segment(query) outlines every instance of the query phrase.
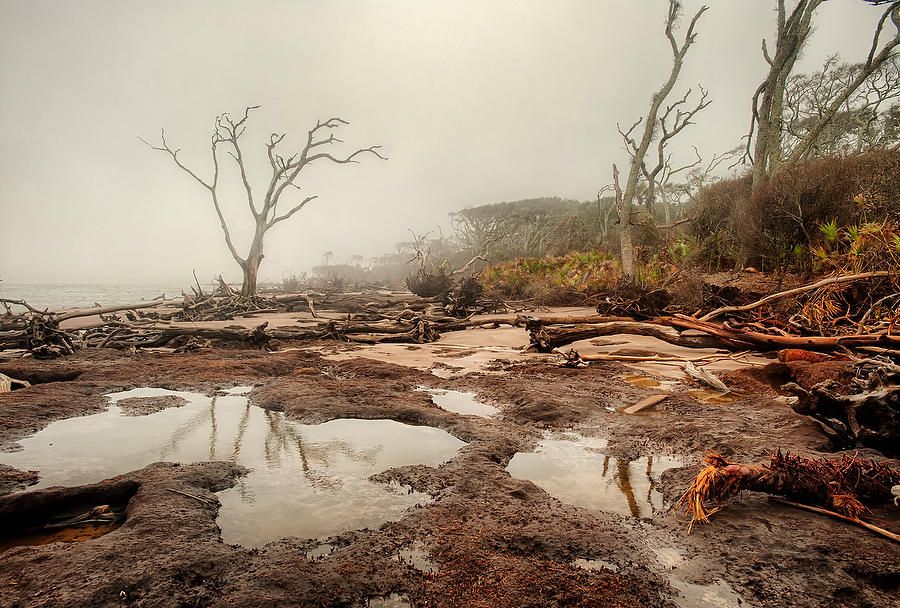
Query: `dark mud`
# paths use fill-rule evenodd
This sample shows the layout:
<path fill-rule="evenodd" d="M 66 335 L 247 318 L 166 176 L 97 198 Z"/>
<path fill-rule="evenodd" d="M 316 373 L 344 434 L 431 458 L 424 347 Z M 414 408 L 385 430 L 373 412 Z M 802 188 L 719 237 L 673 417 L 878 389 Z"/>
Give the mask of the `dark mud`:
<path fill-rule="evenodd" d="M 604 363 L 577 370 L 528 363 L 504 365 L 504 374 L 472 374 L 450 381 L 425 372 L 362 358 L 336 362 L 302 350 L 273 353 L 228 350 L 185 354 L 86 354 L 60 362 L 22 361 L 0 365 L 0 371 L 16 378 L 48 378 L 31 388 L 0 395 L 0 440 L 6 447 L 57 419 L 101 411 L 107 404 L 104 394 L 141 385 L 213 393 L 237 385 L 254 385 L 250 402 L 309 425 L 339 418 L 389 419 L 440 428 L 469 443 L 453 459 L 437 467 L 413 465 L 375 474 L 374 481 L 396 481 L 431 495 L 435 500 L 376 530 L 349 531 L 326 539 L 283 539 L 258 550 L 223 544 L 216 522 L 218 491 L 230 486 L 243 471 L 231 463 L 156 464 L 106 482 L 74 488 L 54 488 L 0 497 L 0 520 L 11 526 L 33 525 L 61 510 L 70 511 L 116 499 L 127 503 L 122 526 L 91 541 L 11 548 L 0 559 L 0 606 L 363 606 L 369 598 L 400 597 L 415 606 L 671 606 L 735 605 L 748 606 L 894 606 L 900 597 L 900 546 L 847 524 L 775 504 L 755 493 L 733 503 L 688 537 L 681 514 L 664 510 L 639 518 L 565 504 L 530 482 L 512 478 L 505 468 L 516 452 L 532 451 L 546 433 L 568 431 L 607 439 L 606 455 L 629 462 L 651 454 L 677 455 L 686 465 L 665 471 L 655 487 L 671 505 L 696 473 L 702 454 L 715 448 L 731 459 L 754 462 L 776 447 L 813 455 L 830 448 L 817 426 L 779 401 L 773 388 L 788 378 L 801 384 L 816 379 L 815 368 L 774 367 L 763 372 L 734 372 L 725 380 L 743 396 L 731 403 L 703 403 L 684 391 L 675 391 L 649 415 L 625 416 L 615 412 L 661 389 L 628 383 L 630 368 Z M 420 387 L 473 391 L 481 401 L 501 409 L 493 419 L 455 414 L 437 407 Z M 878 511 L 883 526 L 897 528 L 898 510 Z M 593 560 L 591 568 L 579 567 L 575 560 Z M 397 559 L 413 550 L 418 559 Z"/>

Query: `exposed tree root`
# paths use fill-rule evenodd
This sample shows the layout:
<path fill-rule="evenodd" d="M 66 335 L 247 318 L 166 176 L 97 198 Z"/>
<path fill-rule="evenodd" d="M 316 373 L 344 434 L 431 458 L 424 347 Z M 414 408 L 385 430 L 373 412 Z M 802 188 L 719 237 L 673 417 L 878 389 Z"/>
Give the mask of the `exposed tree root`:
<path fill-rule="evenodd" d="M 698 523 L 709 523 L 709 517 L 720 509 L 725 501 L 745 491 L 759 491 L 786 497 L 808 504 L 818 505 L 854 519 L 859 519 L 867 510 L 860 499 L 891 500 L 891 486 L 900 483 L 900 471 L 872 459 L 845 455 L 837 459 L 807 459 L 788 453 L 782 453 L 780 449 L 772 453 L 768 465 L 751 465 L 729 462 L 714 451 L 706 456 L 706 466 L 697 476 L 680 501 L 692 518 L 689 531 Z M 709 500 L 718 504 L 715 508 L 707 509 Z"/>

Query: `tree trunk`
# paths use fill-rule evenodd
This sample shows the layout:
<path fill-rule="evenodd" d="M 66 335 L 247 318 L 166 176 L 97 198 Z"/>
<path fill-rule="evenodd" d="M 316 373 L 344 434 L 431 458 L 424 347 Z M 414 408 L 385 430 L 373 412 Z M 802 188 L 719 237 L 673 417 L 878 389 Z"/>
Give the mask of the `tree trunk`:
<path fill-rule="evenodd" d="M 245 297 L 254 296 L 257 290 L 259 259 L 258 258 L 254 264 L 251 260 L 246 265 L 242 267 L 243 273 L 243 278 L 241 291 L 241 295 Z"/>
<path fill-rule="evenodd" d="M 619 173 L 616 165 L 613 163 L 613 172 L 614 184 L 616 195 L 616 208 L 619 218 L 620 228 L 619 232 L 620 236 L 620 245 L 622 269 L 623 275 L 628 276 L 634 276 L 634 260 L 632 239 L 630 218 L 631 214 L 631 205 L 625 202 L 619 182 Z"/>
<path fill-rule="evenodd" d="M 241 295 L 245 297 L 255 296 L 257 292 L 258 271 L 262 260 L 265 257 L 263 251 L 263 241 L 268 228 L 265 222 L 265 218 L 259 217 L 251 246 L 245 262 L 241 265 L 243 273 L 243 279 Z"/>

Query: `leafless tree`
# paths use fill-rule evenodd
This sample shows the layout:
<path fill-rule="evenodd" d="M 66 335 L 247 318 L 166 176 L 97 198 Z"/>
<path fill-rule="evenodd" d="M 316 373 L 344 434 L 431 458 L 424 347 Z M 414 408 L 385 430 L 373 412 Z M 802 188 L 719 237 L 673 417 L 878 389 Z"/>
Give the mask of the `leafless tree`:
<path fill-rule="evenodd" d="M 504 240 L 509 239 L 511 234 L 516 230 L 518 218 L 512 216 L 493 213 L 482 213 L 474 209 L 465 209 L 450 214 L 452 227 L 460 244 L 468 250 L 479 255 L 484 255 L 492 252 L 495 247 Z"/>
<path fill-rule="evenodd" d="M 886 61 L 866 79 L 858 89 L 846 98 L 840 110 L 807 150 L 804 158 L 825 155 L 859 153 L 877 147 L 885 147 L 897 143 L 897 133 L 890 126 L 897 100 L 900 96 L 900 57 L 895 55 Z M 843 94 L 864 68 L 863 64 L 853 65 L 839 62 L 836 55 L 827 59 L 821 71 L 792 76 L 786 86 L 783 148 L 788 156 L 803 142 L 810 131 L 833 103 L 836 97 Z"/>
<path fill-rule="evenodd" d="M 650 106 L 647 116 L 636 121 L 628 131 L 619 130 L 625 140 L 631 159 L 630 167 L 624 191 L 620 192 L 617 167 L 613 166 L 620 226 L 620 241 L 623 273 L 630 276 L 634 274 L 633 248 L 631 230 L 631 217 L 633 204 L 642 175 L 652 176 L 647 187 L 652 189 L 655 179 L 662 167 L 648 171 L 645 165 L 645 159 L 651 144 L 656 138 L 659 155 L 663 158 L 666 143 L 691 123 L 690 119 L 708 104 L 705 91 L 701 90 L 701 100 L 691 109 L 685 110 L 690 91 L 680 100 L 663 110 L 663 104 L 672 91 L 681 71 L 686 55 L 696 38 L 695 27 L 699 19 L 708 8 L 704 6 L 699 9 L 690 22 L 682 42 L 676 39 L 674 31 L 682 6 L 678 0 L 670 0 L 665 27 L 665 33 L 671 48 L 673 63 L 669 76 L 660 89 L 651 97 Z M 639 141 L 630 135 L 643 124 Z M 671 118 L 673 122 L 670 128 L 667 121 Z"/>
<path fill-rule="evenodd" d="M 785 163 L 793 162 L 808 155 L 809 151 L 841 109 L 848 98 L 889 58 L 900 41 L 900 0 L 864 0 L 867 4 L 878 5 L 888 4 L 877 25 L 867 59 L 857 74 L 833 100 L 809 128 L 787 157 L 782 148 L 783 139 L 786 85 L 805 42 L 811 33 L 814 13 L 825 0 L 800 0 L 788 15 L 784 0 L 776 0 L 777 29 L 774 54 L 770 54 L 766 40 L 762 44 L 763 57 L 769 66 L 768 74 L 753 95 L 751 107 L 752 112 L 751 125 L 747 140 L 746 156 L 753 164 L 752 183 L 755 191 Z M 889 17 L 899 31 L 879 49 L 881 33 Z"/>
<path fill-rule="evenodd" d="M 693 147 L 696 159 L 689 163 L 673 167 L 671 163 L 672 159 L 670 154 L 665 158 L 661 171 L 653 178 L 654 189 L 658 191 L 663 205 L 665 226 L 669 227 L 673 220 L 671 211 L 673 206 L 681 202 L 681 195 L 687 192 L 687 181 L 677 184 L 671 180 L 687 171 L 691 172 L 702 164 L 703 160 L 697 148 Z"/>
<path fill-rule="evenodd" d="M 686 106 L 693 90 L 689 89 L 681 99 L 672 104 L 667 106 L 665 111 L 658 121 L 659 130 L 656 142 L 657 154 L 656 165 L 651 169 L 643 161 L 640 168 L 646 187 L 644 193 L 644 203 L 648 213 L 652 214 L 658 188 L 663 177 L 671 177 L 673 154 L 667 151 L 669 142 L 688 126 L 692 124 L 691 119 L 699 112 L 708 106 L 711 102 L 708 98 L 708 91 L 698 86 L 700 93 L 699 99 L 691 108 Z M 640 120 L 627 132 L 619 131 L 625 143 L 627 151 L 633 159 L 639 149 L 637 142 L 630 135 L 641 122 Z M 698 153 L 698 161 L 675 172 L 676 174 L 694 166 L 700 162 Z"/>
<path fill-rule="evenodd" d="M 165 131 L 161 131 L 161 144 L 154 145 L 141 138 L 150 148 L 169 154 L 175 164 L 209 192 L 229 251 L 243 272 L 242 296 L 253 296 L 256 292 L 259 266 L 264 257 L 264 237 L 275 225 L 287 220 L 318 196 L 309 195 L 288 203 L 285 193 L 288 189 L 300 190 L 298 180 L 303 169 L 321 160 L 339 164 L 357 163 L 360 156 L 367 154 L 386 160 L 379 152 L 379 145 L 358 149 L 346 156 L 336 156 L 327 150 L 331 145 L 343 142 L 334 135 L 334 130 L 349 122 L 336 117 L 321 121 L 308 131 L 306 141 L 302 148 L 287 156 L 281 154 L 278 148 L 288 134 L 272 133 L 266 146 L 268 159 L 272 172 L 260 205 L 251 187 L 239 139 L 244 133 L 250 112 L 260 106 L 251 106 L 246 108 L 242 116 L 236 120 L 226 113 L 216 117 L 211 140 L 211 151 L 213 174 L 211 179 L 203 179 L 193 170 L 184 165 L 178 155 L 181 149 L 173 149 L 166 140 Z M 239 172 L 247 203 L 255 224 L 254 233 L 248 253 L 242 257 L 236 249 L 221 207 L 220 172 L 220 155 L 223 151 L 233 159 Z M 283 196 L 286 205 L 279 208 Z"/>

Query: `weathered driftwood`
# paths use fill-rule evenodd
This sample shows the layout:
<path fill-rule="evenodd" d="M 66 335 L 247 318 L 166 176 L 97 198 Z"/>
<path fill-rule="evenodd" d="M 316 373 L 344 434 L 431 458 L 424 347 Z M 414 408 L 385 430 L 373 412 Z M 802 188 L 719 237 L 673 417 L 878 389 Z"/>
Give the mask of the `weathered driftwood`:
<path fill-rule="evenodd" d="M 632 317 L 597 315 L 573 316 L 564 316 L 560 317 L 552 316 L 520 315 L 513 317 L 501 317 L 501 322 L 505 322 L 505 319 L 513 319 L 508 324 L 516 326 L 526 326 L 529 321 L 536 321 L 546 325 L 560 325 L 583 324 L 615 322 L 631 322 L 635 321 Z M 494 318 L 489 316 L 484 319 L 490 320 Z"/>
<path fill-rule="evenodd" d="M 731 391 L 722 381 L 705 369 L 699 368 L 689 361 L 684 361 L 683 368 L 686 373 L 693 378 L 723 393 L 727 393 Z"/>
<path fill-rule="evenodd" d="M 831 381 L 818 384 L 807 390 L 792 382 L 781 387 L 798 397 L 798 401 L 790 406 L 798 413 L 809 416 L 815 420 L 837 448 L 852 448 L 860 445 L 873 448 L 892 458 L 900 457 L 900 387 L 889 386 L 851 395 L 839 394 Z"/>
<path fill-rule="evenodd" d="M 54 319 L 59 323 L 71 319 L 99 315 L 104 315 L 116 312 L 154 308 L 165 305 L 170 305 L 172 301 L 153 300 L 155 301 L 143 302 L 134 304 L 76 309 L 65 312 L 55 314 Z"/>
<path fill-rule="evenodd" d="M 900 535 L 860 519 L 841 514 L 834 511 L 800 503 L 776 497 L 769 497 L 774 502 L 820 514 L 826 515 L 856 524 L 884 537 L 888 538 L 896 542 L 900 542 Z"/>
<path fill-rule="evenodd" d="M 31 386 L 29 382 L 12 378 L 0 372 L 0 393 L 9 392 L 14 390 L 14 386 L 21 388 L 25 388 Z"/>
<path fill-rule="evenodd" d="M 760 350 L 770 350 L 788 348 L 802 348 L 832 350 L 838 348 L 842 345 L 850 348 L 862 346 L 900 346 L 900 336 L 893 335 L 888 332 L 839 336 L 806 336 L 776 335 L 734 328 L 725 324 L 719 325 L 684 315 L 676 315 L 668 321 L 672 326 L 699 331 L 734 345 L 750 346 Z"/>
<path fill-rule="evenodd" d="M 649 336 L 680 346 L 700 348 L 720 348 L 723 342 L 713 337 L 684 335 L 671 327 L 653 323 L 629 321 L 621 321 L 587 324 L 577 324 L 566 326 L 546 325 L 535 319 L 525 324 L 530 337 L 529 351 L 551 352 L 556 348 L 580 340 L 615 334 L 631 334 Z"/>
<path fill-rule="evenodd" d="M 628 407 L 623 410 L 623 413 L 631 415 L 636 414 L 640 412 L 654 407 L 669 396 L 665 394 L 659 394 L 650 396 L 642 400 L 636 404 Z"/>

